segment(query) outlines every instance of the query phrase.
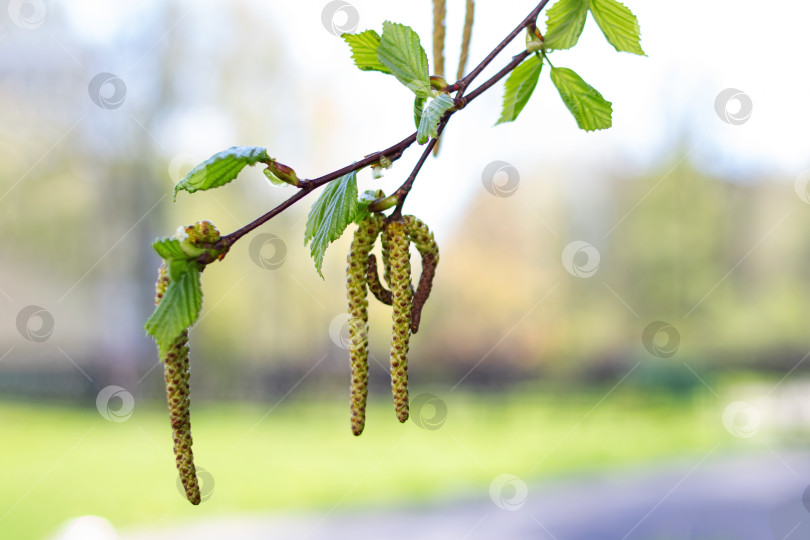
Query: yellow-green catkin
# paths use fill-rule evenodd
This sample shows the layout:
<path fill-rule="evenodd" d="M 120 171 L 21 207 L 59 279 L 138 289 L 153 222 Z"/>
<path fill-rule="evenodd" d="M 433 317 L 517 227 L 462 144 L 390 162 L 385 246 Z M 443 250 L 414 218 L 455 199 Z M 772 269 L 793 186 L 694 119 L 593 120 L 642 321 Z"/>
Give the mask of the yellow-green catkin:
<path fill-rule="evenodd" d="M 187 498 L 192 504 L 197 505 L 201 502 L 200 490 L 193 459 L 190 417 L 189 360 L 188 331 L 184 330 L 174 341 L 163 358 L 165 382 L 176 464 Z M 165 263 L 160 267 L 156 288 L 156 306 L 160 302 L 168 287 L 170 281 Z"/>
<path fill-rule="evenodd" d="M 411 313 L 413 298 L 411 286 L 410 242 L 404 221 L 393 221 L 387 223 L 383 231 L 383 238 L 388 247 L 387 266 L 390 276 L 389 284 L 393 299 L 393 324 L 390 360 L 390 369 L 393 399 L 397 416 L 400 422 L 405 422 L 409 415 L 408 392 L 408 369 L 407 358 L 411 328 Z"/>
<path fill-rule="evenodd" d="M 433 74 L 444 78 L 445 63 L 444 50 L 446 31 L 445 18 L 446 20 L 446 0 L 433 0 L 433 34 L 432 38 L 433 54 Z M 434 157 L 438 155 L 440 141 L 436 141 L 433 152 Z"/>
<path fill-rule="evenodd" d="M 351 376 L 350 404 L 352 433 L 357 436 L 361 434 L 364 428 L 368 387 L 368 317 L 367 280 L 369 260 L 369 254 L 380 231 L 382 223 L 382 217 L 376 214 L 372 214 L 360 223 L 354 235 L 347 261 L 347 289 L 349 318 L 349 341 Z"/>
<path fill-rule="evenodd" d="M 390 253 L 390 247 L 387 235 L 382 233 L 381 238 L 381 250 L 383 262 L 383 281 L 384 285 L 390 286 L 390 267 L 389 263 Z"/>
<path fill-rule="evenodd" d="M 409 239 L 414 243 L 422 258 L 422 271 L 419 283 L 414 297 L 411 320 L 411 333 L 417 333 L 420 325 L 422 309 L 430 294 L 435 273 L 439 260 L 439 251 L 433 235 L 425 223 L 414 216 L 407 215 L 403 217 Z"/>

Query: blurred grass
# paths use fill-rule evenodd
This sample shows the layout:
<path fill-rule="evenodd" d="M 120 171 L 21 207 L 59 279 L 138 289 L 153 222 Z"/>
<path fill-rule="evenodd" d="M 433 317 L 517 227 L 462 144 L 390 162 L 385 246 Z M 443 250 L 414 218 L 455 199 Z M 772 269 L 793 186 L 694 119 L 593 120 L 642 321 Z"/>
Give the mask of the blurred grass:
<path fill-rule="evenodd" d="M 71 516 L 91 514 L 104 516 L 116 526 L 164 526 L 170 522 L 204 516 L 295 509 L 382 505 L 402 502 L 419 503 L 442 497 L 486 497 L 491 480 L 497 475 L 508 471 L 527 480 L 675 455 L 706 452 L 723 436 L 715 412 L 693 398 L 655 398 L 632 394 L 614 395 L 600 403 L 604 393 L 576 394 L 522 392 L 511 395 L 481 396 L 458 393 L 442 395 L 448 410 L 447 422 L 435 431 L 422 430 L 412 422 L 398 424 L 387 401 L 372 402 L 366 431 L 359 439 L 350 436 L 347 404 L 333 400 L 287 402 L 271 410 L 272 405 L 195 404 L 193 418 L 196 462 L 212 474 L 216 483 L 211 499 L 197 508 L 187 503 L 177 490 L 168 421 L 161 404 L 138 405 L 130 419 L 116 424 L 105 420 L 94 410 L 0 402 L 3 443 L 0 449 L 0 538 L 42 538 Z"/>

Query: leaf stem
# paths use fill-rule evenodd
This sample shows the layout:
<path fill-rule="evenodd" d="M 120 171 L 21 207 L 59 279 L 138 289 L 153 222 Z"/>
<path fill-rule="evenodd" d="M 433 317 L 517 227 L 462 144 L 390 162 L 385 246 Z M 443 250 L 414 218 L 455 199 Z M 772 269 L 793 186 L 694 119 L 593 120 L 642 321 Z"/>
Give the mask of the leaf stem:
<path fill-rule="evenodd" d="M 550 68 L 554 69 L 554 67 L 549 58 L 544 50 L 542 50 L 541 53 L 544 60 L 549 64 Z"/>

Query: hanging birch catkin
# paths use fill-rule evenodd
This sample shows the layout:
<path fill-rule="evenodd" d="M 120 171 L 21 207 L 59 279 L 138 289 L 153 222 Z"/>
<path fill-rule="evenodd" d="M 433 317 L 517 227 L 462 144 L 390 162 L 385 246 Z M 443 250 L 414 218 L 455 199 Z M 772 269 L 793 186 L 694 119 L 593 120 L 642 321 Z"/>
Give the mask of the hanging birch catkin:
<path fill-rule="evenodd" d="M 360 435 L 364 429 L 368 387 L 368 316 L 367 281 L 369 261 L 369 254 L 380 231 L 382 221 L 382 217 L 373 213 L 360 223 L 354 235 L 347 261 L 347 290 L 349 314 L 349 338 L 351 378 L 350 400 L 351 420 L 351 430 L 354 435 Z"/>
<path fill-rule="evenodd" d="M 189 361 L 188 330 L 184 330 L 171 345 L 163 358 L 165 382 L 176 464 L 187 499 L 194 505 L 198 505 L 201 501 L 200 489 L 193 457 L 190 412 Z M 159 304 L 170 283 L 165 261 L 160 267 L 156 288 L 155 305 Z"/>
<path fill-rule="evenodd" d="M 392 330 L 390 361 L 390 368 L 392 391 L 396 414 L 400 422 L 405 422 L 409 415 L 408 392 L 408 369 L 407 356 L 411 331 L 411 314 L 413 295 L 411 288 L 410 242 L 404 221 L 388 221 L 383 230 L 383 242 L 388 244 L 387 258 L 384 262 L 389 276 L 389 283 L 393 299 Z"/>

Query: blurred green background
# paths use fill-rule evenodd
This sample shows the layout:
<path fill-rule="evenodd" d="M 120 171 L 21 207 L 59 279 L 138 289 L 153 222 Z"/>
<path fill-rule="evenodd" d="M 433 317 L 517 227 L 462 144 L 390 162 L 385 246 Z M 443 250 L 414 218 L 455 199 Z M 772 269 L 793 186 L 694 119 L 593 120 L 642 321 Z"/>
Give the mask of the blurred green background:
<path fill-rule="evenodd" d="M 64 524 L 77 516 L 100 515 L 117 529 L 147 531 L 211 517 L 375 509 L 488 494 L 495 475 L 508 471 L 527 483 L 685 457 L 696 461 L 719 445 L 726 453 L 804 449 L 808 430 L 807 323 L 810 318 L 810 161 L 800 127 L 808 111 L 782 115 L 783 94 L 747 73 L 741 59 L 746 17 L 720 25 L 723 2 L 709 3 L 702 25 L 715 30 L 710 53 L 691 45 L 672 47 L 679 28 L 666 8 L 628 2 L 640 18 L 648 59 L 615 54 L 590 21 L 578 49 L 559 56 L 614 102 L 614 130 L 579 134 L 544 74 L 534 99 L 514 125 L 494 127 L 501 91 L 495 89 L 449 124 L 438 160 L 428 162 L 405 209 L 433 227 L 442 253 L 434 288 L 411 348 L 412 422 L 399 426 L 390 404 L 386 367 L 391 314 L 384 305 L 371 307 L 371 405 L 366 432 L 357 440 L 349 434 L 344 275 L 348 236 L 329 247 L 320 279 L 302 239 L 309 199 L 274 219 L 205 271 L 203 317 L 191 333 L 194 448 L 210 500 L 192 508 L 177 490 L 160 364 L 142 326 L 151 311 L 158 258 L 149 243 L 196 219 L 211 219 L 224 233 L 236 230 L 294 193 L 269 184 L 257 168 L 221 190 L 171 200 L 171 186 L 198 162 L 231 145 L 260 145 L 310 179 L 393 143 L 413 129 L 408 93 L 380 75 L 357 72 L 336 32 L 359 16 L 359 28 L 377 27 L 387 18 L 413 25 L 429 46 L 429 2 L 406 6 L 360 0 L 341 6 L 338 22 L 323 19 L 330 3 L 150 2 L 135 4 L 12 1 L 0 24 L 0 226 L 4 232 L 0 274 L 0 538 L 68 538 Z M 520 1 L 506 7 L 480 0 L 470 63 L 482 58 L 535 4 Z M 394 190 L 411 170 L 415 149 L 378 181 L 361 172 L 360 188 Z M 716 108 L 721 91 L 748 83 L 754 114 Z M 447 55 L 453 72 L 464 2 L 449 2 Z M 789 84 L 807 91 L 806 75 L 789 74 Z M 487 166 L 498 160 L 500 173 L 488 176 Z"/>

